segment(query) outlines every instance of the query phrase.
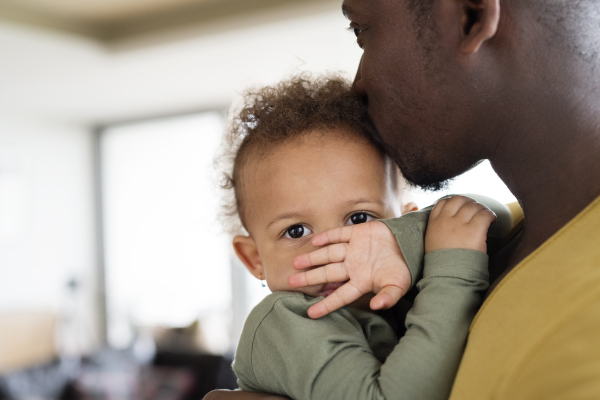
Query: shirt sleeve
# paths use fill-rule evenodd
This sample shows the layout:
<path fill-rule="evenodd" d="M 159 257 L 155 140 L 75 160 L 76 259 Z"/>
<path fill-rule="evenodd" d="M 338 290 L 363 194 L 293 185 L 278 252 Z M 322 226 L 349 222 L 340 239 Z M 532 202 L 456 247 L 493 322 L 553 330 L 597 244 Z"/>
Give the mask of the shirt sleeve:
<path fill-rule="evenodd" d="M 395 237 L 408 266 L 412 279 L 410 289 L 412 289 L 421 278 L 423 272 L 424 250 L 424 238 L 430 213 L 434 206 L 432 205 L 420 210 L 406 214 L 400 217 L 381 220 L 390 230 Z M 508 241 L 513 230 L 513 224 L 510 209 L 505 205 L 491 198 L 485 196 L 472 194 L 465 195 L 486 206 L 494 212 L 497 218 L 495 222 L 491 225 L 488 231 L 486 240 L 488 249 L 488 254 L 492 254 L 503 246 Z M 453 195 L 449 195 L 441 198 L 447 198 Z"/>
<path fill-rule="evenodd" d="M 297 293 L 280 297 L 255 324 L 257 328 L 243 334 L 248 340 L 242 340 L 234 366 L 241 389 L 285 395 L 297 400 L 304 399 L 360 400 L 371 399 L 426 399 L 431 400 L 447 398 L 461 357 L 469 326 L 481 301 L 482 293 L 487 287 L 487 255 L 475 251 L 451 249 L 434 252 L 426 255 L 423 278 L 417 286 L 420 291 L 407 318 L 407 333 L 399 342 L 385 333 L 391 330 L 384 320 L 376 316 L 369 326 L 361 325 L 349 310 L 342 309 L 314 321 L 306 316 L 307 309 L 319 299 L 306 303 Z M 394 347 L 386 360 L 378 359 L 371 348 L 387 345 Z M 367 341 L 366 334 L 375 340 Z"/>
<path fill-rule="evenodd" d="M 410 289 L 414 287 L 417 281 L 422 278 L 424 257 L 424 238 L 430 212 L 433 207 L 431 206 L 424 209 L 406 214 L 401 217 L 381 220 L 390 230 L 395 237 L 406 262 L 412 278 Z"/>
<path fill-rule="evenodd" d="M 487 268 L 487 254 L 471 250 L 455 249 L 445 249 L 426 254 L 423 278 L 416 284 L 419 291 L 413 306 L 407 315 L 406 322 L 407 329 L 406 333 L 382 367 L 379 382 L 386 399 L 447 399 L 463 353 L 470 325 L 481 304 L 485 291 L 489 286 L 489 278 Z M 401 397 L 393 393 L 401 393 Z"/>

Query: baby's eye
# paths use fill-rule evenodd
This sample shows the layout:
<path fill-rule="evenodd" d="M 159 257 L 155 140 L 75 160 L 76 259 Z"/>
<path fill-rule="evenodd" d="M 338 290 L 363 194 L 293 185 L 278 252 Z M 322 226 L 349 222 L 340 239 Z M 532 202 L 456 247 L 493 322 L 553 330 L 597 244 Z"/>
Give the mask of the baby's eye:
<path fill-rule="evenodd" d="M 368 222 L 374 219 L 374 217 L 364 212 L 359 212 L 350 216 L 349 221 L 348 219 L 347 225 L 355 225 Z"/>
<path fill-rule="evenodd" d="M 310 234 L 311 232 L 309 229 L 302 225 L 294 225 L 292 226 L 286 230 L 286 232 L 284 236 L 285 237 L 293 239 L 297 239 L 305 236 Z"/>

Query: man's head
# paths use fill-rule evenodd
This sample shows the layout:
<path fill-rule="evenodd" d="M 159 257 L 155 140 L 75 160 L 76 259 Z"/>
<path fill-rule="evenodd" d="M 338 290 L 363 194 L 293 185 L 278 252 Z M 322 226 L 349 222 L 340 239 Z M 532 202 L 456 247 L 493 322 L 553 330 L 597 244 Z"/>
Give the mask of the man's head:
<path fill-rule="evenodd" d="M 366 98 L 370 117 L 378 133 L 376 138 L 394 159 L 408 180 L 422 187 L 439 188 L 444 181 L 465 171 L 481 160 L 501 155 L 506 159 L 505 149 L 516 144 L 535 126 L 554 123 L 561 99 L 583 83 L 574 78 L 573 70 L 593 64 L 600 49 L 598 21 L 600 8 L 598 1 L 548 0 L 376 0 L 344 0 L 343 9 L 357 35 L 357 41 L 364 51 L 355 82 L 355 90 Z"/>

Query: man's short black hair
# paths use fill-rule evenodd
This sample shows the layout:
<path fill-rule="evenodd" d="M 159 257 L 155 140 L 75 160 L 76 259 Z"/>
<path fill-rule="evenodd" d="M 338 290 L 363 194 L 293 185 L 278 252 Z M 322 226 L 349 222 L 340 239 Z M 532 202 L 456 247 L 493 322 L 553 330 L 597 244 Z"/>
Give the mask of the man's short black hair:
<path fill-rule="evenodd" d="M 547 39 L 549 46 L 560 46 L 574 53 L 583 60 L 596 62 L 600 56 L 600 39 L 600 0 L 526 0 L 505 0 L 505 2 L 518 7 L 535 8 L 537 16 L 537 22 L 548 32 Z M 419 37 L 423 37 L 426 31 L 434 32 L 436 28 L 434 20 L 431 15 L 436 0 L 407 0 L 409 9 L 415 14 L 415 23 L 417 24 Z"/>

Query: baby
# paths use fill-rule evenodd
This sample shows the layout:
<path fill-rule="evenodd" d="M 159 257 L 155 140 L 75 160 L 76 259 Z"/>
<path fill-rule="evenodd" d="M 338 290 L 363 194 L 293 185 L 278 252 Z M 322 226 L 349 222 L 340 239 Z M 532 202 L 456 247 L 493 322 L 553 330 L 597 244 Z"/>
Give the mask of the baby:
<path fill-rule="evenodd" d="M 278 394 L 297 399 L 442 399 L 448 397 L 461 357 L 470 324 L 488 286 L 486 232 L 496 217 L 488 208 L 466 197 L 458 196 L 441 200 L 432 208 L 417 212 L 414 204 L 403 201 L 404 187 L 397 168 L 370 138 L 364 105 L 351 94 L 349 82 L 334 77 L 312 78 L 300 76 L 246 96 L 245 106 L 234 120 L 228 139 L 232 164 L 225 186 L 235 194 L 227 214 L 238 218 L 247 234 L 234 236 L 233 246 L 238 257 L 255 277 L 266 282 L 272 293 L 254 308 L 246 321 L 233 366 L 241 390 Z M 396 237 L 402 254 L 390 264 L 390 274 L 401 280 L 406 276 L 414 289 L 390 310 L 373 311 L 368 306 L 375 293 L 362 294 L 353 304 L 318 319 L 309 318 L 306 311 L 324 297 L 332 295 L 344 282 L 292 288 L 287 279 L 298 271 L 293 267 L 293 258 L 316 249 L 311 245 L 311 237 L 334 228 L 357 224 L 378 224 L 381 219 Z"/>

